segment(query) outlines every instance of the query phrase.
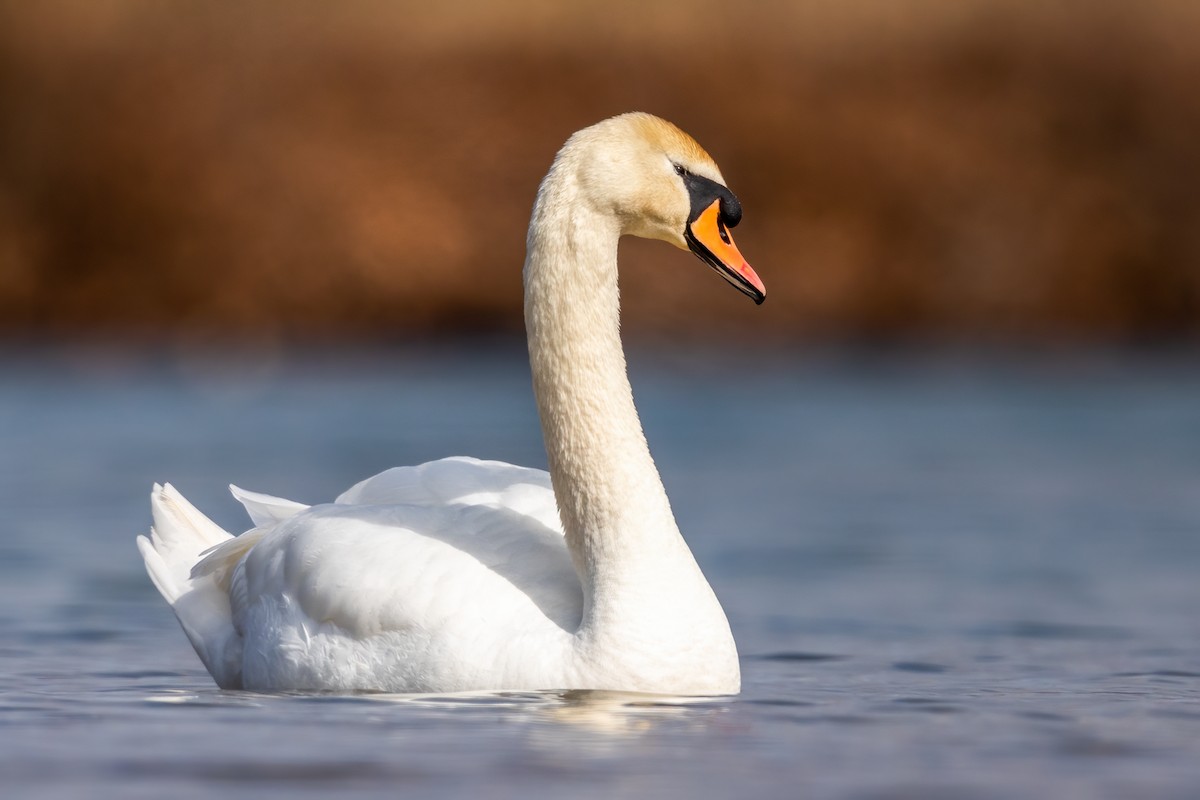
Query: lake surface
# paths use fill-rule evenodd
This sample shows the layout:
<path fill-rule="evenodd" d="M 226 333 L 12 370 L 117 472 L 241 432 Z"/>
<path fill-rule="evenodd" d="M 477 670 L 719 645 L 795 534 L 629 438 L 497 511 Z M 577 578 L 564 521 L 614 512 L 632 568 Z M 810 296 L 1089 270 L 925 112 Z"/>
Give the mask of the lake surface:
<path fill-rule="evenodd" d="M 465 346 L 283 357 L 11 350 L 0 354 L 0 780 L 5 798 L 314 796 L 519 797 L 1101 798 L 1200 797 L 1200 356 L 1135 354 L 971 355 L 738 354 L 697 349 L 635 352 L 630 359 L 645 426 L 683 530 L 729 614 L 743 658 L 744 692 L 737 698 L 702 700 L 565 693 L 441 697 L 267 695 L 216 690 L 145 574 L 132 539 L 147 528 L 150 484 L 168 479 L 227 530 L 247 527 L 225 484 L 320 502 L 384 467 L 461 454 L 545 465 L 520 346 Z"/>

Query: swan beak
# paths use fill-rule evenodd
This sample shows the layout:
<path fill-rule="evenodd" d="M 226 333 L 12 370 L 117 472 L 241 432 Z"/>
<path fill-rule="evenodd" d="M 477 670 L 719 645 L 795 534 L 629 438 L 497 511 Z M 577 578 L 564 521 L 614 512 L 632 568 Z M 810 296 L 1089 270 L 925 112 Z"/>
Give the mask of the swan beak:
<path fill-rule="evenodd" d="M 685 227 L 685 240 L 692 251 L 737 289 L 752 298 L 757 305 L 765 300 L 765 287 L 762 281 L 740 253 L 721 217 L 720 210 L 721 200 L 717 199 Z"/>

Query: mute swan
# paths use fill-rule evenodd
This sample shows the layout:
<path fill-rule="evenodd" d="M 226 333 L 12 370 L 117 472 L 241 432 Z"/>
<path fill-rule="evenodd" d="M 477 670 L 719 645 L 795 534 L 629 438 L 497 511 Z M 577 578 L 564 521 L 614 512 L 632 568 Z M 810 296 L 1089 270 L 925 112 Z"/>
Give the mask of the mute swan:
<path fill-rule="evenodd" d="M 169 485 L 155 485 L 151 497 L 153 529 L 137 541 L 151 579 L 172 608 L 201 660 L 221 688 L 412 692 L 487 690 L 597 689 L 687 695 L 734 695 L 741 689 L 738 655 L 725 614 L 678 530 L 634 407 L 619 331 L 617 243 L 624 233 L 662 240 L 690 249 L 742 292 L 761 304 L 766 289 L 728 236 L 742 211 L 714 162 L 690 136 L 658 117 L 635 112 L 603 121 L 569 137 L 540 186 L 529 227 L 524 275 L 525 313 L 533 382 L 550 472 L 458 457 L 387 470 L 350 488 L 330 504 L 308 506 L 231 487 L 256 526 L 236 538 L 214 525 Z"/>

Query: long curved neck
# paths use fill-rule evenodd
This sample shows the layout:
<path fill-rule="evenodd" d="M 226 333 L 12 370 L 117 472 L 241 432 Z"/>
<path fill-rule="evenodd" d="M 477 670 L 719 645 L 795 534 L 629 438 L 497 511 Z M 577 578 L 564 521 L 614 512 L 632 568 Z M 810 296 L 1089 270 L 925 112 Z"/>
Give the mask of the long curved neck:
<path fill-rule="evenodd" d="M 555 165 L 541 186 L 530 229 L 525 270 L 525 314 L 533 382 L 553 485 L 569 548 L 584 587 L 588 608 L 603 600 L 596 596 L 597 587 L 626 582 L 644 569 L 659 568 L 662 555 L 668 558 L 686 548 L 678 532 L 663 485 L 651 457 L 633 401 L 620 337 L 617 248 L 620 231 L 616 220 L 585 203 L 572 173 Z"/>

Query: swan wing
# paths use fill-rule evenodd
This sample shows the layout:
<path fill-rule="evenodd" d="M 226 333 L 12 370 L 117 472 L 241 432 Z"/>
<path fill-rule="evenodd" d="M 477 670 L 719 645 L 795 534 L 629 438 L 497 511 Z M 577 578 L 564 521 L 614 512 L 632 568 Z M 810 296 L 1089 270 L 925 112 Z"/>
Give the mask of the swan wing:
<path fill-rule="evenodd" d="M 400 504 L 422 506 L 440 506 L 456 504 L 481 505 L 507 509 L 532 518 L 547 527 L 562 532 L 549 474 L 542 470 L 517 466 L 503 462 L 482 460 L 469 457 L 451 457 L 414 466 L 392 468 L 356 484 L 337 498 L 335 503 L 350 505 Z"/>
<path fill-rule="evenodd" d="M 234 571 L 229 593 L 235 624 L 245 639 L 244 679 L 246 687 L 272 689 L 369 689 L 393 691 L 450 691 L 529 682 L 531 670 L 553 665 L 555 647 L 574 635 L 582 615 L 582 590 L 560 533 L 510 509 L 467 504 L 441 506 L 328 504 L 313 507 L 281 522 L 255 543 Z M 517 664 L 511 657 L 516 642 L 524 660 Z"/>
<path fill-rule="evenodd" d="M 245 490 L 230 484 L 230 490 L 233 496 L 242 504 L 256 527 L 268 526 L 280 520 L 285 519 L 310 507 L 304 504 L 265 494 Z"/>
<path fill-rule="evenodd" d="M 549 680 L 546 673 L 563 667 L 563 649 L 578 627 L 582 613 L 583 590 L 568 554 L 547 473 L 496 462 L 457 458 L 386 471 L 355 486 L 330 504 L 307 507 L 238 489 L 259 528 L 210 548 L 192 571 L 193 580 L 209 577 L 230 599 L 233 626 L 244 640 L 243 683 L 249 689 L 368 689 L 398 691 L 444 691 L 497 686 L 497 679 L 513 687 Z"/>

